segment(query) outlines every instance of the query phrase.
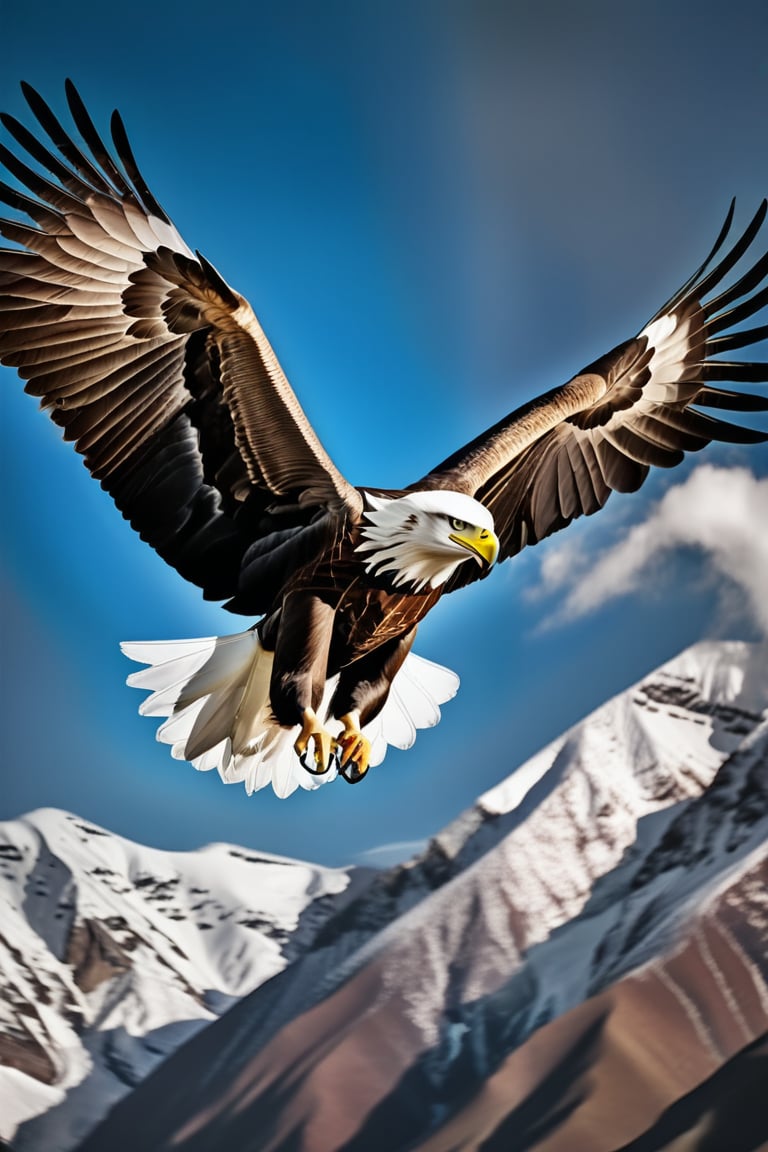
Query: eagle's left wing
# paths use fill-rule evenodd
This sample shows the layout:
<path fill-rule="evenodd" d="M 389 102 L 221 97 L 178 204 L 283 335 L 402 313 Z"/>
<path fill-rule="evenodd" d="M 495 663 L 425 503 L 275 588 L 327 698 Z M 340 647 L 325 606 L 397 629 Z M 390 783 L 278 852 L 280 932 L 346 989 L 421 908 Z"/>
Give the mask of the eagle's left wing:
<path fill-rule="evenodd" d="M 765 200 L 744 232 L 713 268 L 709 268 L 731 229 L 733 205 L 710 255 L 688 282 L 660 309 L 639 335 L 614 349 L 571 380 L 512 413 L 430 472 L 413 487 L 454 489 L 474 496 L 492 512 L 500 542 L 500 560 L 564 527 L 579 516 L 592 514 L 604 505 L 612 491 L 632 492 L 640 487 L 652 466 L 670 468 L 681 462 L 686 451 L 696 451 L 712 440 L 741 443 L 765 442 L 767 434 L 708 415 L 699 408 L 749 412 L 768 410 L 767 395 L 722 388 L 721 382 L 748 384 L 768 381 L 768 363 L 722 360 L 719 355 L 768 339 L 768 325 L 740 331 L 735 327 L 768 305 L 768 254 L 763 255 L 730 285 L 706 301 L 751 246 L 765 220 L 767 205 Z M 476 565 L 461 565 L 448 585 L 453 589 L 480 576 Z"/>
<path fill-rule="evenodd" d="M 198 253 L 192 252 L 150 191 L 137 166 L 119 115 L 112 119 L 112 150 L 101 139 L 74 86 L 67 82 L 67 100 L 83 144 L 67 132 L 43 99 L 26 84 L 22 87 L 42 132 L 37 136 L 10 115 L 0 118 L 19 148 L 0 147 L 0 163 L 19 185 L 0 184 L 0 200 L 30 220 L 0 217 L 0 234 L 17 247 L 0 248 L 0 363 L 14 367 L 84 458 L 85 464 L 140 535 L 185 578 L 202 587 L 207 598 L 229 600 L 233 609 L 255 615 L 267 610 L 293 569 L 317 555 L 362 508 L 362 499 L 333 464 L 309 422 L 248 302 Z"/>

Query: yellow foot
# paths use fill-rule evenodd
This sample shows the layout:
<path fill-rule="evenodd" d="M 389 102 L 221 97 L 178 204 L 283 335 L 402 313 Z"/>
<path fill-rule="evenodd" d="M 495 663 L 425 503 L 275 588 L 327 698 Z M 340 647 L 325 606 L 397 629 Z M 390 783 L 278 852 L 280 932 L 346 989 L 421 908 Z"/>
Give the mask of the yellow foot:
<path fill-rule="evenodd" d="M 320 723 L 312 708 L 304 711 L 302 729 L 294 744 L 294 748 L 303 767 L 313 775 L 323 775 L 328 772 L 333 765 L 337 750 L 337 742 L 331 735 Z M 313 744 L 313 753 L 311 761 L 308 755 L 310 740 Z"/>
<path fill-rule="evenodd" d="M 342 717 L 341 720 L 344 726 L 344 730 L 338 738 L 338 744 L 341 750 L 340 765 L 340 773 L 348 783 L 359 783 L 367 773 L 370 759 L 371 747 L 369 740 L 361 733 L 359 726 L 359 716 L 356 712 Z"/>

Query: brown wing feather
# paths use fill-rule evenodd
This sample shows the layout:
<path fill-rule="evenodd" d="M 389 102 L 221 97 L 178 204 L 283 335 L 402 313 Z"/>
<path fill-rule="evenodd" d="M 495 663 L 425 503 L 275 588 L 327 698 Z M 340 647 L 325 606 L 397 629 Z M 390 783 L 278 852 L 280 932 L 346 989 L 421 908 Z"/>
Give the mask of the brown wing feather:
<path fill-rule="evenodd" d="M 188 248 L 144 182 L 117 114 L 111 123 L 115 157 L 99 135 L 74 87 L 67 83 L 68 106 L 85 146 L 76 144 L 40 96 L 24 85 L 28 101 L 48 143 L 8 115 L 1 120 L 19 147 L 19 155 L 0 144 L 0 161 L 25 191 L 0 183 L 0 200 L 32 221 L 0 219 L 0 234 L 22 247 L 0 250 L 0 307 L 5 315 L 0 341 L 0 362 L 17 368 L 31 393 L 37 396 L 133 525 L 178 570 L 215 598 L 241 594 L 243 558 L 254 539 L 268 540 L 278 532 L 283 550 L 279 573 L 290 571 L 290 539 L 313 524 L 312 541 L 322 541 L 317 520 L 359 514 L 360 497 L 333 465 L 308 422 L 252 310 L 203 257 Z M 277 574 L 248 598 L 263 611 L 277 590 Z M 249 565 L 251 581 L 263 574 Z"/>
<path fill-rule="evenodd" d="M 766 434 L 713 417 L 693 405 L 733 411 L 768 411 L 768 397 L 763 393 L 740 392 L 715 386 L 718 381 L 753 384 L 768 381 L 768 363 L 717 360 L 715 356 L 768 339 L 768 325 L 732 332 L 731 327 L 755 315 L 768 304 L 768 254 L 763 255 L 714 299 L 705 301 L 752 246 L 764 222 L 768 205 L 764 201 L 743 233 L 714 267 L 709 267 L 728 237 L 733 217 L 733 205 L 710 256 L 684 286 L 656 314 L 639 335 L 590 365 L 569 383 L 520 408 L 438 466 L 412 488 L 455 488 L 473 495 L 493 512 L 504 558 L 566 526 L 576 517 L 598 511 L 613 491 L 634 491 L 642 484 L 651 467 L 674 467 L 687 451 L 697 451 L 712 440 L 751 444 L 768 439 Z M 475 566 L 463 565 L 449 584 L 454 588 L 477 578 Z"/>

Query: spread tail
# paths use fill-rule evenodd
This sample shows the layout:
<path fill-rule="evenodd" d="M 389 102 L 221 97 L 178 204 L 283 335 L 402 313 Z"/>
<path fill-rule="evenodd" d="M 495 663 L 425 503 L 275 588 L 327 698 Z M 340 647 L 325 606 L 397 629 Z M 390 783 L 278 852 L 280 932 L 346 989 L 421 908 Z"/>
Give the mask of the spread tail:
<path fill-rule="evenodd" d="M 157 732 L 157 740 L 170 745 L 173 758 L 189 760 L 198 771 L 217 769 L 224 783 L 242 782 L 249 794 L 271 784 L 277 796 L 286 797 L 299 787 L 312 790 L 337 777 L 336 767 L 319 777 L 303 769 L 292 747 L 300 730 L 281 728 L 273 718 L 268 695 L 274 654 L 263 648 L 255 628 L 235 635 L 188 640 L 121 643 L 122 652 L 130 659 L 149 666 L 128 676 L 128 685 L 151 691 L 138 710 L 143 715 L 165 717 Z M 371 766 L 383 761 L 388 743 L 401 749 L 413 745 L 417 729 L 434 726 L 440 719 L 440 705 L 455 695 L 459 678 L 447 669 L 410 653 L 394 680 L 384 709 L 363 731 L 372 744 Z M 328 680 L 319 716 L 324 717 L 335 689 L 336 678 Z M 326 725 L 335 734 L 340 725 L 331 718 Z"/>

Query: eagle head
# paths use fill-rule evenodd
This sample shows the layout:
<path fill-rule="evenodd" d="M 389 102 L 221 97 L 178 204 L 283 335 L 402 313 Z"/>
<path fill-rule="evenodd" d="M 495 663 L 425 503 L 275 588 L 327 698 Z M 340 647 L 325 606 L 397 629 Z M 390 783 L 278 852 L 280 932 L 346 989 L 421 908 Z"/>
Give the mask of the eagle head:
<path fill-rule="evenodd" d="M 483 505 L 468 495 L 446 490 L 412 491 L 400 497 L 388 497 L 365 492 L 366 510 L 357 552 L 365 554 L 364 563 L 367 573 L 389 576 L 394 586 L 412 585 L 414 591 L 420 591 L 428 586 L 434 589 L 443 584 L 463 562 L 472 559 L 485 569 L 490 568 L 498 556 L 499 542 L 494 530 L 493 517 Z"/>

